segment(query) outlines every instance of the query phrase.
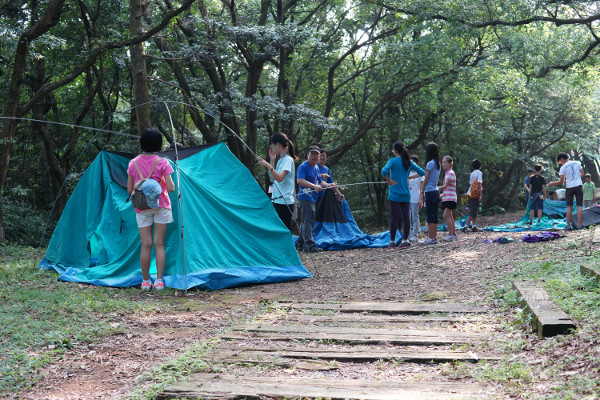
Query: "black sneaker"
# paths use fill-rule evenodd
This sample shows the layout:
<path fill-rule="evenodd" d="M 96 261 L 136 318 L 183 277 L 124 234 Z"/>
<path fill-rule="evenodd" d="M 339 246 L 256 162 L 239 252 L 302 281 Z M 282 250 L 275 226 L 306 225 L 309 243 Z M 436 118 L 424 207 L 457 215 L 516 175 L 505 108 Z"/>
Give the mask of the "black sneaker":
<path fill-rule="evenodd" d="M 474 227 L 470 230 L 473 232 L 480 232 L 480 229 L 476 227 Z"/>

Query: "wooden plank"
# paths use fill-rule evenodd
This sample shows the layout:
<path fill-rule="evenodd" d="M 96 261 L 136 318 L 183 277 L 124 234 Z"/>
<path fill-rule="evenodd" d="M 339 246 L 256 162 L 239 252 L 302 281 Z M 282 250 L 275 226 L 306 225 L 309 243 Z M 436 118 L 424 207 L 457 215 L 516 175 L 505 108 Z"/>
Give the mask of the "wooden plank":
<path fill-rule="evenodd" d="M 500 357 L 480 356 L 472 352 L 466 352 L 443 350 L 394 350 L 333 349 L 253 348 L 229 347 L 223 346 L 215 349 L 214 354 L 215 361 L 227 362 L 262 361 L 268 362 L 272 359 L 287 359 L 285 358 L 308 360 L 334 360 L 342 362 L 353 362 L 358 363 L 385 360 L 400 360 L 406 362 L 424 363 L 461 361 L 465 362 L 494 361 L 500 360 Z"/>
<path fill-rule="evenodd" d="M 303 333 L 312 334 L 316 333 L 335 334 L 357 335 L 377 337 L 378 336 L 397 336 L 434 337 L 455 338 L 484 339 L 487 335 L 486 333 L 462 332 L 428 329 L 429 330 L 411 329 L 395 329 L 373 328 L 336 327 L 320 326 L 281 325 L 258 324 L 249 324 L 239 328 L 234 328 L 233 332 L 248 332 L 277 333 L 281 334 L 288 333 Z"/>
<path fill-rule="evenodd" d="M 482 318 L 472 317 L 431 316 L 423 315 L 399 316 L 390 315 L 348 314 L 316 315 L 304 314 L 274 313 L 270 313 L 259 318 L 259 320 L 267 322 L 299 322 L 305 324 L 367 324 L 376 325 L 417 324 L 457 323 L 469 323 L 480 322 Z"/>
<path fill-rule="evenodd" d="M 487 388 L 477 384 L 422 382 L 411 383 L 407 382 L 350 380 L 314 379 L 305 379 L 292 377 L 257 377 L 210 374 L 194 374 L 190 381 L 177 383 L 167 387 L 155 398 L 159 400 L 183 398 L 220 399 L 260 399 L 264 397 L 317 398 L 327 398 L 333 400 L 355 399 L 366 400 L 395 400 L 402 399 L 425 400 L 473 399 L 482 398 Z"/>
<path fill-rule="evenodd" d="M 600 283 L 600 271 L 597 270 L 592 267 L 587 267 L 582 265 L 581 267 L 580 265 L 580 273 L 583 275 L 589 276 L 593 278 L 599 283 Z M 599 226 L 597 229 L 600 228 Z"/>
<path fill-rule="evenodd" d="M 439 313 L 484 313 L 490 311 L 485 307 L 473 306 L 464 304 L 450 303 L 373 303 L 366 302 L 348 303 L 337 304 L 333 303 L 283 303 L 274 303 L 274 305 L 282 308 L 299 309 L 333 310 L 346 313 L 357 313 L 364 312 L 388 314 L 416 314 Z"/>
<path fill-rule="evenodd" d="M 279 341 L 292 341 L 303 340 L 326 341 L 335 341 L 352 343 L 357 344 L 376 344 L 383 343 L 403 345 L 415 345 L 419 346 L 428 345 L 438 345 L 469 344 L 479 342 L 481 339 L 468 335 L 447 337 L 432 334 L 429 336 L 405 335 L 398 334 L 392 335 L 353 334 L 332 332 L 285 332 L 281 333 L 273 332 L 248 332 L 244 334 L 227 334 L 221 337 L 227 340 L 249 340 L 253 339 Z"/>
<path fill-rule="evenodd" d="M 541 287 L 536 285 L 532 282 L 520 281 L 513 281 L 513 288 L 519 292 L 524 308 L 534 316 L 532 323 L 533 330 L 537 332 L 539 337 L 548 337 L 567 333 L 577 327 L 569 316 L 556 305 L 545 290 Z"/>

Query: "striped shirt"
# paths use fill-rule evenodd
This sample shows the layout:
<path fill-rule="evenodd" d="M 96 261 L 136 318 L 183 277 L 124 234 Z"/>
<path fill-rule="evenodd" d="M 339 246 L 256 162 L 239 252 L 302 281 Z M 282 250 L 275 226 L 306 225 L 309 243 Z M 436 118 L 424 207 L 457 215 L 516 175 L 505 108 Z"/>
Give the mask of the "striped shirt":
<path fill-rule="evenodd" d="M 444 190 L 442 194 L 442 202 L 448 201 L 452 201 L 457 202 L 456 181 L 456 177 L 454 172 L 451 168 L 450 170 L 446 171 L 444 177 L 444 185 L 448 183 L 448 186 Z"/>

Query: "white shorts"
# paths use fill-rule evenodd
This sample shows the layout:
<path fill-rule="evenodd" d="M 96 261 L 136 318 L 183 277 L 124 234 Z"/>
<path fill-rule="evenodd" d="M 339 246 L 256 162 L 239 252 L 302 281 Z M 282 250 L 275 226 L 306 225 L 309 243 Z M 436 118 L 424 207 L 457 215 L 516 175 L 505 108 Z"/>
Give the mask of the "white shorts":
<path fill-rule="evenodd" d="M 151 226 L 155 223 L 162 224 L 167 224 L 173 222 L 173 218 L 171 209 L 163 208 L 159 208 L 157 209 L 152 209 L 144 210 L 136 214 L 136 218 L 138 226 L 138 228 L 142 228 L 146 227 Z"/>

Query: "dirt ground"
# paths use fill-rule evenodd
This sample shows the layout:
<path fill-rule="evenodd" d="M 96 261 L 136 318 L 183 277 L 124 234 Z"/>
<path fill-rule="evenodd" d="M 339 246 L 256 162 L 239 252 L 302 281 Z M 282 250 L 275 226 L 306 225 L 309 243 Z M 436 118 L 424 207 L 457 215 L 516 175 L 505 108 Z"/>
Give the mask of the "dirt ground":
<path fill-rule="evenodd" d="M 293 282 L 245 287 L 214 292 L 188 291 L 186 305 L 180 312 L 139 315 L 112 315 L 109 322 L 129 333 L 110 336 L 100 344 L 72 348 L 59 361 L 44 368 L 42 379 L 33 389 L 17 396 L 22 399 L 104 399 L 126 397 L 139 385 L 138 378 L 141 374 L 188 350 L 193 344 L 203 342 L 218 336 L 223 329 L 247 315 L 252 315 L 262 301 L 339 302 L 362 301 L 396 302 L 403 301 L 444 301 L 490 305 L 486 299 L 489 294 L 490 284 L 494 278 L 511 270 L 516 263 L 527 259 L 530 253 L 522 248 L 529 244 L 518 242 L 523 233 L 503 233 L 482 232 L 461 234 L 458 242 L 424 248 L 416 246 L 401 250 L 370 249 L 324 252 L 313 255 L 300 255 L 304 264 L 316 277 Z M 492 217 L 481 217 L 478 222 L 481 227 L 516 221 L 522 214 L 506 214 Z M 502 236 L 514 237 L 515 242 L 505 245 L 494 243 L 481 243 L 486 239 L 494 239 Z M 590 235 L 589 231 L 570 232 L 569 235 Z M 395 374 L 392 369 L 385 374 Z"/>

